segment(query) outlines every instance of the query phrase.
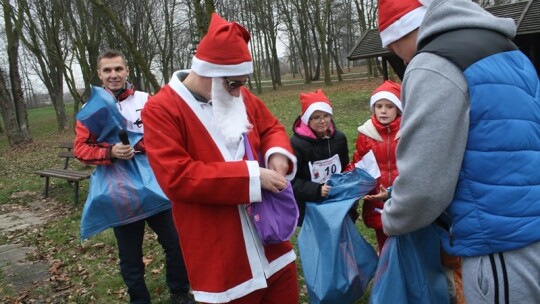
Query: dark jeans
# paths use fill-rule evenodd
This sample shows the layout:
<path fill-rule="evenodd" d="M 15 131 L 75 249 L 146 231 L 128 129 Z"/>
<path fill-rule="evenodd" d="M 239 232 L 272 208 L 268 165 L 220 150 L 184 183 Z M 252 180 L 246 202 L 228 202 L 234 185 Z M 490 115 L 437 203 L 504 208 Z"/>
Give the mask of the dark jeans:
<path fill-rule="evenodd" d="M 144 268 L 142 247 L 145 227 L 146 222 L 150 227 L 158 236 L 158 241 L 164 249 L 166 265 L 166 279 L 168 287 L 171 293 L 189 292 L 189 283 L 177 233 L 173 222 L 171 210 L 168 210 L 139 221 L 118 227 L 114 227 L 114 231 L 117 241 L 119 253 L 120 264 L 120 268 L 123 279 L 128 288 L 128 292 L 130 296 L 130 303 L 150 303 L 150 296 L 145 283 L 144 276 Z"/>

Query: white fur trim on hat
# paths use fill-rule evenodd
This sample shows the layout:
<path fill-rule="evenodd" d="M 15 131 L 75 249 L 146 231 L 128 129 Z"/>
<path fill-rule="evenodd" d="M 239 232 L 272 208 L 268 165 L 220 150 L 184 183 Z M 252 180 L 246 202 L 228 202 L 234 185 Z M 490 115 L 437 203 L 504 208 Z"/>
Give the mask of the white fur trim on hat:
<path fill-rule="evenodd" d="M 302 122 L 303 122 L 307 125 L 309 121 L 310 116 L 317 110 L 325 112 L 331 114 L 329 115 L 333 115 L 332 108 L 328 103 L 329 102 L 318 101 L 320 102 L 315 102 L 310 105 L 301 117 Z"/>
<path fill-rule="evenodd" d="M 383 47 L 386 47 L 393 42 L 405 36 L 411 32 L 419 27 L 423 19 L 426 12 L 426 7 L 420 6 L 402 17 L 394 22 L 385 29 L 379 33 L 380 35 Z"/>
<path fill-rule="evenodd" d="M 370 99 L 370 107 L 373 112 L 373 110 L 374 104 L 378 101 L 382 99 L 386 99 L 390 101 L 403 113 L 402 104 L 400 100 L 397 96 L 390 92 L 386 91 L 380 91 L 373 95 Z"/>
<path fill-rule="evenodd" d="M 196 56 L 193 56 L 191 69 L 196 73 L 201 76 L 206 77 L 224 77 L 231 76 L 248 75 L 253 72 L 253 65 L 252 61 L 231 65 L 223 65 L 211 63 L 197 58 Z"/>

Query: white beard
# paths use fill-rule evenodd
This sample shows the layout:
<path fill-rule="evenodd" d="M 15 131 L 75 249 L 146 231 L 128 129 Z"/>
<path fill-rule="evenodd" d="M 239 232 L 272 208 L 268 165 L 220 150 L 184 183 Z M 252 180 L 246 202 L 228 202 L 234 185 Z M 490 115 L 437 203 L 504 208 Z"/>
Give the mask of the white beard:
<path fill-rule="evenodd" d="M 214 122 L 215 124 L 224 136 L 227 146 L 231 146 L 238 145 L 242 134 L 246 133 L 250 125 L 248 120 L 245 106 L 242 95 L 235 97 L 229 94 L 224 85 L 223 78 L 219 77 L 212 78 L 212 85 L 211 98 Z"/>

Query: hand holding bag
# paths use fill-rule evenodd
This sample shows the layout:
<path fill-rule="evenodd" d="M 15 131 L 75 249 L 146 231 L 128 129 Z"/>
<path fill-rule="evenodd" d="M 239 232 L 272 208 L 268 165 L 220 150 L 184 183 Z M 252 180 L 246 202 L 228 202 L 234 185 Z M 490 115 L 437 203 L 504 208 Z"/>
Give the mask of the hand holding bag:
<path fill-rule="evenodd" d="M 274 244 L 289 240 L 295 231 L 299 215 L 298 209 L 290 182 L 288 182 L 286 188 L 277 193 L 262 189 L 262 201 L 249 204 L 247 209 L 248 215 L 252 221 L 264 245 Z M 244 141 L 246 154 L 248 160 L 254 160 L 253 153 L 247 135 L 244 133 Z"/>
<path fill-rule="evenodd" d="M 415 231 L 402 235 L 389 237 L 383 247 L 372 287 L 369 304 L 387 303 L 420 304 L 443 303 L 450 303 L 448 285 L 441 263 L 440 252 L 440 241 L 433 224 Z"/>
<path fill-rule="evenodd" d="M 171 208 L 170 202 L 158 184 L 145 154 L 139 153 L 129 160 L 118 160 L 112 165 L 98 165 L 92 174 L 87 199 L 82 212 L 80 233 L 83 240 L 101 232 L 109 228 L 128 224 L 167 210 Z M 89 100 L 77 115 L 77 119 L 93 134 L 97 137 L 97 142 L 107 142 L 111 145 L 119 141 L 118 135 L 122 133 L 128 138 L 123 138 L 124 142 L 139 143 L 144 134 L 126 131 L 126 120 L 119 111 L 112 95 L 100 87 L 92 87 L 92 94 Z"/>
<path fill-rule="evenodd" d="M 373 246 L 365 240 L 349 217 L 348 213 L 355 201 L 364 196 L 376 186 L 376 180 L 362 169 L 356 168 L 352 171 L 338 174 L 333 174 L 326 183 L 332 187 L 327 199 L 321 202 L 306 202 L 306 211 L 303 225 L 298 236 L 298 247 L 310 304 L 343 304 L 356 303 L 364 294 L 377 266 L 378 258 Z M 385 304 L 390 302 L 379 302 Z"/>

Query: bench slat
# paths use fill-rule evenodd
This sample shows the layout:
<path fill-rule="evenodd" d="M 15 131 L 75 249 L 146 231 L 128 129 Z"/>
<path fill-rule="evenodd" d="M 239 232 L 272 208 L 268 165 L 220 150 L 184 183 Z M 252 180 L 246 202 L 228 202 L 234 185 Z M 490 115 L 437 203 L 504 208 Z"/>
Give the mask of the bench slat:
<path fill-rule="evenodd" d="M 76 158 L 73 152 L 71 151 L 62 151 L 60 152 L 59 152 L 58 156 L 62 158 Z"/>
<path fill-rule="evenodd" d="M 67 141 L 69 142 L 64 142 L 60 143 L 58 147 L 62 148 L 73 149 L 73 141 Z"/>
<path fill-rule="evenodd" d="M 47 176 L 50 177 L 61 178 L 66 179 L 72 181 L 81 181 L 90 177 L 91 173 L 87 172 L 59 169 L 47 169 L 43 170 L 35 171 L 35 173 L 43 177 Z"/>
<path fill-rule="evenodd" d="M 63 174 L 73 176 L 79 176 L 83 177 L 86 176 L 90 176 L 91 172 L 72 170 L 68 169 L 48 168 L 50 169 L 45 169 L 36 171 L 36 172 L 40 172 L 54 174 Z"/>

